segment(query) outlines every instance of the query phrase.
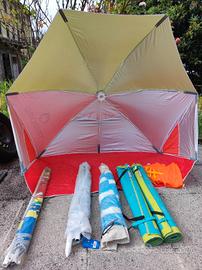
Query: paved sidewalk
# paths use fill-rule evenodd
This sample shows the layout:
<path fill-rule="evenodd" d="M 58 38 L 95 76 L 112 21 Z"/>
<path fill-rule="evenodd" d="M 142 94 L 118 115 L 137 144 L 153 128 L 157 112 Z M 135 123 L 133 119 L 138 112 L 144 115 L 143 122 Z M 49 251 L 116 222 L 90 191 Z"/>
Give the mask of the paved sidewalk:
<path fill-rule="evenodd" d="M 137 231 L 130 231 L 131 240 L 130 244 L 119 247 L 117 252 L 113 252 L 85 250 L 78 246 L 73 247 L 73 253 L 69 258 L 65 258 L 64 254 L 65 242 L 64 233 L 66 224 L 68 209 L 71 200 L 71 196 L 63 196 L 54 198 L 46 199 L 41 213 L 32 243 L 26 260 L 22 266 L 18 267 L 13 267 L 12 269 L 38 270 L 43 269 L 52 269 L 57 270 L 61 269 L 96 270 L 110 269 L 123 270 L 127 269 L 144 270 L 167 270 L 179 270 L 183 269 L 190 270 L 202 270 L 202 166 L 200 162 L 193 169 L 186 181 L 183 189 L 174 189 L 160 188 L 158 189 L 167 206 L 183 233 L 184 237 L 181 242 L 174 244 L 165 244 L 161 246 L 153 248 L 146 248 L 143 243 Z M 29 200 L 30 195 L 24 183 L 24 180 L 19 175 L 17 162 L 14 162 L 9 165 L 9 175 L 0 185 L 0 247 L 1 263 L 3 251 L 10 243 L 14 235 L 17 224 Z M 92 212 L 91 221 L 93 232 L 93 237 L 99 239 L 100 237 L 100 225 L 98 203 L 98 198 L 95 193 L 92 197 Z M 121 192 L 121 197 L 125 214 L 128 212 L 128 207 Z M 202 162 L 202 147 L 200 147 L 200 158 Z"/>

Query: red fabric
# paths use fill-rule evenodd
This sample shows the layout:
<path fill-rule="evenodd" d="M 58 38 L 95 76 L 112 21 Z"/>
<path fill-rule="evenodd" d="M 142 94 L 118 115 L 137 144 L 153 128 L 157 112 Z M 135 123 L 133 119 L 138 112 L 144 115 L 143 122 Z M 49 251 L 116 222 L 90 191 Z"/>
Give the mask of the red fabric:
<path fill-rule="evenodd" d="M 26 131 L 24 129 L 24 136 L 27 150 L 29 158 L 29 160 L 30 162 L 34 160 L 36 156 L 36 153 L 34 148 Z"/>
<path fill-rule="evenodd" d="M 92 95 L 88 94 L 67 92 L 59 91 L 44 91 L 40 92 L 22 93 L 21 94 L 8 96 L 9 107 L 12 106 L 15 111 L 17 116 L 23 125 L 26 129 L 29 135 L 35 149 L 36 149 L 37 155 L 40 154 L 55 137 L 59 133 L 66 123 L 67 123 L 77 114 L 81 111 L 92 102 L 94 101 L 96 97 Z"/>
<path fill-rule="evenodd" d="M 116 166 L 121 165 L 128 163 L 128 164 L 139 163 L 145 165 L 148 163 L 153 163 L 157 162 L 167 164 L 174 162 L 178 165 L 181 171 L 184 180 L 191 169 L 194 163 L 195 162 L 190 160 L 167 155 L 157 154 L 153 153 L 113 152 L 112 153 L 88 154 L 70 154 L 58 156 L 43 157 L 33 163 L 29 169 L 25 174 L 26 181 L 32 193 L 33 192 L 37 183 L 39 177 L 44 167 L 48 166 L 52 169 L 52 173 L 50 182 L 47 191 L 46 196 L 52 196 L 66 194 L 72 194 L 74 191 L 75 182 L 78 170 L 79 164 L 85 161 L 89 163 L 91 167 L 92 179 L 92 192 L 98 191 L 99 178 L 100 174 L 99 170 L 99 166 L 101 162 L 106 163 L 112 171 L 114 175 L 116 180 L 117 180 Z"/>
<path fill-rule="evenodd" d="M 163 147 L 163 152 L 166 153 L 175 155 L 179 155 L 179 125 L 178 123 L 171 133 L 169 137 L 165 143 Z"/>
<path fill-rule="evenodd" d="M 12 106 L 9 106 L 10 112 L 12 119 L 13 125 L 15 132 L 17 140 L 17 144 L 18 144 L 20 150 L 19 155 L 20 153 L 20 158 L 26 168 L 30 163 L 29 156 L 28 157 L 27 147 L 25 141 L 24 131 L 24 127 L 22 123 L 18 117 L 15 111 Z"/>

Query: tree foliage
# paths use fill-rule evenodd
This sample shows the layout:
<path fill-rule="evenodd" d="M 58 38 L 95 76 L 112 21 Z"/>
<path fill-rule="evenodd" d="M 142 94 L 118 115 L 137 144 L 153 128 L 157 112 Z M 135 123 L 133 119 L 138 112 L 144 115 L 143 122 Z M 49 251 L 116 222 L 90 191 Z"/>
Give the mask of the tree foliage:
<path fill-rule="evenodd" d="M 32 41 L 34 46 L 36 46 L 42 38 L 45 31 L 44 27 L 48 27 L 51 22 L 48 12 L 48 6 L 49 0 L 3 0 L 0 11 L 0 21 L 2 26 L 10 32 L 10 36 L 12 36 L 19 32 L 21 41 L 29 46 L 31 42 L 30 41 L 30 28 L 32 33 Z M 43 2 L 43 7 L 41 6 Z"/>
<path fill-rule="evenodd" d="M 31 57 L 33 53 L 51 22 L 51 19 L 48 12 L 48 8 L 49 0 L 0 0 L 2 3 L 0 6 L 0 21 L 1 27 L 5 29 L 7 33 L 6 36 L 11 41 L 6 44 L 14 51 L 19 52 L 19 48 L 17 44 L 21 46 L 21 63 L 23 67 L 24 67 Z M 5 34 L 2 36 L 5 37 Z"/>
<path fill-rule="evenodd" d="M 180 42 L 178 47 L 182 60 L 189 75 L 196 86 L 201 84 L 202 72 L 202 46 L 201 48 L 202 40 L 202 6 L 200 0 L 174 0 L 176 1 L 168 0 L 163 0 L 159 1 L 149 0 L 146 8 L 145 13 L 150 14 L 159 13 L 163 13 L 167 14 L 170 18 L 172 25 L 172 27 L 175 38 L 180 38 Z"/>
<path fill-rule="evenodd" d="M 0 82 L 0 112 L 1 112 L 8 117 L 9 116 L 8 113 L 6 99 L 6 94 L 12 84 L 12 82 L 10 81 L 4 81 Z"/>

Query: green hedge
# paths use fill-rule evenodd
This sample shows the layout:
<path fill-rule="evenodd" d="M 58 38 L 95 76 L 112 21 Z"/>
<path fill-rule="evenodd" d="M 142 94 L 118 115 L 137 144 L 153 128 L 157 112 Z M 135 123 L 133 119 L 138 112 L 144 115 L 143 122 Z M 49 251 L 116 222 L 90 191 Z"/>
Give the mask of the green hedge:
<path fill-rule="evenodd" d="M 12 83 L 13 82 L 7 81 L 2 81 L 4 82 L 0 82 L 0 112 L 1 112 L 7 116 L 8 116 L 8 112 L 6 103 L 6 99 L 5 97 L 6 93 L 10 87 Z"/>

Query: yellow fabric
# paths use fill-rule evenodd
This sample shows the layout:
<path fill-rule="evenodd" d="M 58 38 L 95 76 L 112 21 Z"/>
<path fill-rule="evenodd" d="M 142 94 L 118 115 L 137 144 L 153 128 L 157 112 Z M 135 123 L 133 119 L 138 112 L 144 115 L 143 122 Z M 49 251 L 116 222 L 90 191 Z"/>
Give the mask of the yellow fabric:
<path fill-rule="evenodd" d="M 111 81 L 106 89 L 109 92 L 129 91 L 131 90 L 146 89 L 150 90 L 159 89 L 165 90 L 170 89 L 182 91 L 190 91 L 194 92 L 196 91 L 187 74 L 180 59 L 172 32 L 171 26 L 168 18 L 151 32 L 139 46 L 135 48 Z"/>
<path fill-rule="evenodd" d="M 170 226 L 168 222 L 167 221 L 163 221 L 162 223 L 161 221 L 161 226 L 160 230 L 162 235 L 165 242 L 170 243 L 178 241 L 182 238 L 182 235 L 179 229 L 175 226 Z M 151 192 L 148 188 L 139 171 L 134 171 L 135 175 L 143 193 L 146 197 L 152 207 L 153 210 L 158 212 L 162 212 L 161 208 L 159 206 L 153 196 Z M 155 218 L 160 221 L 162 218 L 162 216 L 157 214 L 156 213 Z"/>
<path fill-rule="evenodd" d="M 141 42 L 148 33 L 152 30 L 155 25 L 164 15 L 148 16 L 142 16 L 132 15 L 122 16 L 91 13 L 76 12 L 67 10 L 65 14 L 68 20 L 68 25 L 81 52 L 87 64 L 97 83 L 97 90 L 103 90 L 105 86 L 111 79 L 119 66 L 139 42 Z"/>
<path fill-rule="evenodd" d="M 22 219 L 18 226 L 17 230 L 20 230 L 23 224 L 24 219 L 23 221 Z"/>
<path fill-rule="evenodd" d="M 34 200 L 34 202 L 38 203 L 42 203 L 43 202 L 43 198 L 41 197 L 36 197 Z"/>
<path fill-rule="evenodd" d="M 18 78 L 11 87 L 10 92 L 21 92 L 55 90 L 63 90 L 96 93 L 99 90 L 105 90 L 109 93 L 131 90 L 146 89 L 172 89 L 182 91 L 191 91 L 196 92 L 185 71 L 180 59 L 172 33 L 168 18 L 157 27 L 155 26 L 163 17 L 163 15 L 118 15 L 100 14 L 63 10 L 69 22 L 64 22 L 60 14 L 58 13 L 48 31 L 38 47 L 32 58 Z"/>
<path fill-rule="evenodd" d="M 160 245 L 163 241 L 162 237 L 160 235 L 154 234 L 144 234 L 142 237 L 143 241 L 146 246 L 156 246 Z"/>
<path fill-rule="evenodd" d="M 172 243 L 176 242 L 176 240 L 178 241 L 182 239 L 182 234 L 180 230 L 179 231 L 178 227 L 172 226 L 171 228 L 171 232 L 166 235 L 164 239 L 165 242 L 168 243 Z"/>
<path fill-rule="evenodd" d="M 38 217 L 38 213 L 37 212 L 33 210 L 29 210 L 26 215 L 26 217 L 30 217 L 37 218 Z"/>
<path fill-rule="evenodd" d="M 93 77 L 89 71 L 85 62 L 80 54 L 78 47 L 76 46 L 73 38 L 67 26 L 59 14 L 58 13 L 47 33 L 41 42 L 30 61 L 10 89 L 11 92 L 22 92 L 52 90 L 89 91 L 96 92 L 96 84 Z"/>
<path fill-rule="evenodd" d="M 150 191 L 147 186 L 143 180 L 141 175 L 140 175 L 139 171 L 136 171 L 134 172 L 137 179 L 138 183 L 141 188 L 141 189 L 145 195 L 152 206 L 153 210 L 155 211 L 162 212 L 160 208 Z M 162 228 L 161 232 L 163 236 L 164 238 L 165 236 L 165 235 L 171 232 L 171 228 L 168 223 L 167 221 L 161 223 Z M 155 215 L 158 220 L 159 220 L 163 217 L 162 216 L 158 215 Z"/>

